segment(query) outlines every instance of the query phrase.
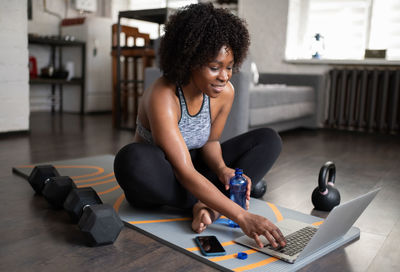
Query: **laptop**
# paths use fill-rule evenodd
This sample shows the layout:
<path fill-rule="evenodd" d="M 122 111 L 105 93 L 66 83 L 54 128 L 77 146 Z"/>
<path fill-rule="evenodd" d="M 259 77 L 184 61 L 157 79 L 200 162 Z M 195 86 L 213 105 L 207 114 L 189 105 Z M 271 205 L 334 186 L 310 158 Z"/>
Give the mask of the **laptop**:
<path fill-rule="evenodd" d="M 239 243 L 245 246 L 253 248 L 259 251 L 280 259 L 289 263 L 293 263 L 310 255 L 326 245 L 334 242 L 343 236 L 352 226 L 380 190 L 379 188 L 360 196 L 352 200 L 335 207 L 324 221 L 324 223 L 318 227 L 299 221 L 291 219 L 285 219 L 275 224 L 281 231 L 287 241 L 286 247 L 274 249 L 263 235 L 259 237 L 264 244 L 264 248 L 259 248 L 253 239 L 245 235 L 234 240 Z"/>

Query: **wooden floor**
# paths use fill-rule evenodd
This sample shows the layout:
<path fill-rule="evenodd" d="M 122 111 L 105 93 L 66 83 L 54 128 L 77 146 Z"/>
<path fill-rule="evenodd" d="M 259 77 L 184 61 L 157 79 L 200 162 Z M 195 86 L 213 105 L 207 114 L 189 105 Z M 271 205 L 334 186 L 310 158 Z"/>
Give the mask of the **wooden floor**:
<path fill-rule="evenodd" d="M 16 165 L 77 158 L 105 154 L 114 154 L 132 139 L 132 132 L 112 130 L 110 115 L 94 115 L 84 116 L 64 114 L 35 113 L 31 115 L 31 129 L 29 134 L 0 135 L 0 238 L 0 271 L 214 271 L 216 270 L 192 258 L 126 227 L 113 245 L 93 248 L 82 245 L 79 232 L 63 211 L 57 211 L 50 208 L 44 199 L 35 195 L 25 180 L 12 174 L 11 168 Z M 337 170 L 336 184 L 341 193 L 343 202 L 379 186 L 382 190 L 356 223 L 361 230 L 361 238 L 346 247 L 340 248 L 305 268 L 301 271 L 400 271 L 400 166 L 400 137 L 325 130 L 297 130 L 281 134 L 283 141 L 283 151 L 275 166 L 266 177 L 268 184 L 268 192 L 263 198 L 280 206 L 323 217 L 327 214 L 313 212 L 310 197 L 317 182 L 318 171 L 324 162 L 331 160 L 335 162 Z"/>

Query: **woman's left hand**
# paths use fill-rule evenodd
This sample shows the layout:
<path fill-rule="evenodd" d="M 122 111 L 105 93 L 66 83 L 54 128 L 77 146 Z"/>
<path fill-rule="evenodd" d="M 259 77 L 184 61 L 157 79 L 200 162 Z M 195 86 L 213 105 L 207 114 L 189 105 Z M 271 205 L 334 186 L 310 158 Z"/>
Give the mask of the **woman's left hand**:
<path fill-rule="evenodd" d="M 225 166 L 225 167 L 219 169 L 218 173 L 218 177 L 221 182 L 225 185 L 225 189 L 228 190 L 229 190 L 229 183 L 231 178 L 235 176 L 235 170 L 231 168 Z M 243 177 L 247 180 L 247 184 L 246 201 L 246 209 L 250 208 L 249 207 L 250 196 L 251 188 L 251 180 L 248 176 L 243 173 Z"/>

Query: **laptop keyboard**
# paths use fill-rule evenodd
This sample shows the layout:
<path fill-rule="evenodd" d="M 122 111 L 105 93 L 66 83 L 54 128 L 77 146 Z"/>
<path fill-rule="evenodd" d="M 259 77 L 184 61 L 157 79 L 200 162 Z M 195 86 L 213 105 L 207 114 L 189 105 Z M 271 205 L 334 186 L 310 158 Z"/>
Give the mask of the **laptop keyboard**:
<path fill-rule="evenodd" d="M 286 241 L 286 246 L 284 247 L 273 248 L 271 244 L 264 246 L 266 247 L 277 252 L 278 252 L 291 256 L 293 256 L 302 251 L 303 249 L 311 239 L 317 230 L 317 228 L 315 228 L 307 226 L 285 237 Z"/>

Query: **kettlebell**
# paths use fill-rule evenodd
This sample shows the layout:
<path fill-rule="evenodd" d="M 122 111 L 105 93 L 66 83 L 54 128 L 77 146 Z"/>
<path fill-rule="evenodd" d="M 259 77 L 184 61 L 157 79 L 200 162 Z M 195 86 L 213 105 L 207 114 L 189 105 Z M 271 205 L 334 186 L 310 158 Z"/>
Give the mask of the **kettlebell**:
<path fill-rule="evenodd" d="M 320 170 L 318 180 L 318 187 L 315 188 L 312 194 L 312 202 L 315 208 L 315 209 L 323 211 L 330 211 L 336 206 L 340 204 L 340 194 L 338 190 L 334 187 L 336 172 L 336 168 L 334 162 L 329 161 L 324 164 Z M 328 175 L 328 182 L 327 180 Z"/>

